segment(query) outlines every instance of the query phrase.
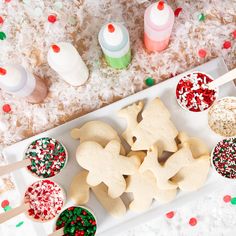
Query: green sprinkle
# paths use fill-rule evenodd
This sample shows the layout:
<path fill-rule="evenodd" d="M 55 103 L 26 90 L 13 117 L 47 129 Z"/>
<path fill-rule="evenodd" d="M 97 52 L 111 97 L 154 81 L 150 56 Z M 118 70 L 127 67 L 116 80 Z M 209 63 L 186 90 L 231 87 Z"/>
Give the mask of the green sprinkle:
<path fill-rule="evenodd" d="M 4 32 L 0 32 L 0 40 L 5 40 L 6 38 L 6 34 Z"/>
<path fill-rule="evenodd" d="M 236 205 L 236 197 L 235 197 L 231 199 L 231 203 L 232 205 Z"/>
<path fill-rule="evenodd" d="M 4 207 L 4 210 L 5 212 L 11 210 L 13 208 L 11 206 L 7 205 L 8 206 Z"/>
<path fill-rule="evenodd" d="M 149 86 L 153 86 L 155 83 L 155 81 L 152 77 L 148 77 L 145 81 L 146 85 Z"/>
<path fill-rule="evenodd" d="M 16 223 L 16 227 L 19 227 L 25 223 L 22 221 L 20 222 L 17 224 Z"/>
<path fill-rule="evenodd" d="M 205 17 L 206 18 L 204 14 L 202 13 L 198 15 L 198 20 L 201 21 L 205 21 Z"/>

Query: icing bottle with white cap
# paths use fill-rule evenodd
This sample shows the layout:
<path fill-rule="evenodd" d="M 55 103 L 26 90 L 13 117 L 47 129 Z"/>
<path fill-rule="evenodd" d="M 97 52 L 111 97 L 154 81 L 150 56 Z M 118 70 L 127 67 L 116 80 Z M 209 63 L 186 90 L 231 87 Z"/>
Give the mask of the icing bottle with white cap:
<path fill-rule="evenodd" d="M 148 51 L 161 51 L 165 49 L 168 45 L 174 22 L 174 13 L 170 6 L 166 3 L 163 1 L 159 1 L 159 2 L 151 4 L 145 11 L 144 18 L 144 44 Z"/>
<path fill-rule="evenodd" d="M 52 45 L 49 50 L 48 53 L 47 57 L 48 63 L 52 69 L 56 71 L 59 74 L 62 79 L 68 83 L 73 86 L 79 86 L 85 83 L 87 80 L 89 76 L 89 72 L 87 67 L 76 49 L 72 44 L 65 42 L 59 42 L 59 43 Z"/>
<path fill-rule="evenodd" d="M 45 83 L 42 79 L 37 76 L 35 76 L 28 71 L 23 67 L 20 65 L 7 65 L 3 66 L 0 66 L 0 88 L 18 97 L 22 97 L 26 99 L 28 102 L 33 103 L 39 103 L 43 101 L 46 97 L 48 93 L 48 89 Z"/>
<path fill-rule="evenodd" d="M 121 69 L 125 68 L 130 64 L 131 60 L 131 56 L 130 43 L 128 29 L 127 31 L 126 27 L 121 24 L 117 23 L 110 23 L 103 25 L 99 33 L 98 38 L 101 47 L 105 57 L 105 59 L 108 65 L 116 69 Z"/>

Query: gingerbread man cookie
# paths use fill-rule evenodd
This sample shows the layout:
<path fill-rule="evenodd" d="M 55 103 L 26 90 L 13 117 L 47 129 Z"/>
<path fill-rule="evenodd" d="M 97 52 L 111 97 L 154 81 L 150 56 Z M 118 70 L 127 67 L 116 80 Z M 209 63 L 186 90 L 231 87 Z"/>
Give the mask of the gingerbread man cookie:
<path fill-rule="evenodd" d="M 174 199 L 176 195 L 177 190 L 175 189 L 162 190 L 158 188 L 155 176 L 153 175 L 151 171 L 146 171 L 142 173 L 142 172 L 138 170 L 132 175 L 128 176 L 126 180 L 127 184 L 127 187 L 126 192 L 134 194 L 133 195 L 133 200 L 130 204 L 129 207 L 132 211 L 137 212 L 141 212 L 146 210 L 149 209 L 152 203 L 153 199 L 155 199 L 162 203 L 168 202 Z M 132 157 L 130 158 L 136 158 L 141 164 L 142 157 L 143 157 L 142 153 L 138 152 L 135 157 L 135 152 L 132 152 Z"/>
<path fill-rule="evenodd" d="M 101 183 L 105 183 L 108 187 L 108 193 L 110 197 L 115 198 L 119 197 L 126 189 L 126 183 L 123 175 L 132 175 L 137 170 L 139 166 L 137 162 L 132 159 L 125 156 L 120 155 L 120 143 L 116 140 L 112 140 L 104 148 L 99 144 L 95 142 L 91 141 L 87 141 L 80 144 L 77 149 L 76 154 L 77 161 L 81 167 L 89 171 L 87 178 L 87 183 L 92 186 L 96 186 Z"/>

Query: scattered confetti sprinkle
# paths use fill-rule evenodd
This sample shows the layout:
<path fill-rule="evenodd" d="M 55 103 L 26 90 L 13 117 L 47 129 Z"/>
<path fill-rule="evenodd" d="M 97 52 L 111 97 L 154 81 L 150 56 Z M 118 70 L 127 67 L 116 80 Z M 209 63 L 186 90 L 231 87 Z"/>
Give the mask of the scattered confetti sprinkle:
<path fill-rule="evenodd" d="M 207 53 L 206 50 L 202 49 L 201 48 L 198 52 L 199 57 L 201 58 L 205 58 Z"/>
<path fill-rule="evenodd" d="M 218 143 L 213 150 L 212 155 L 212 161 L 216 171 L 221 175 L 226 178 L 232 179 L 236 179 L 236 137 L 231 137 L 233 138 L 228 138 L 224 139 L 219 142 Z"/>
<path fill-rule="evenodd" d="M 4 104 L 2 108 L 2 110 L 6 113 L 12 112 L 11 111 L 11 106 L 8 104 Z"/>
<path fill-rule="evenodd" d="M 174 211 L 169 211 L 171 212 L 166 213 L 166 217 L 170 219 L 174 217 L 175 213 Z"/>
<path fill-rule="evenodd" d="M 232 33 L 232 36 L 235 40 L 236 38 L 236 31 L 235 29 Z"/>
<path fill-rule="evenodd" d="M 8 205 L 4 207 L 4 211 L 6 212 L 12 209 L 12 207 Z"/>
<path fill-rule="evenodd" d="M 57 16 L 54 14 L 48 16 L 48 21 L 51 23 L 55 23 L 57 20 Z"/>
<path fill-rule="evenodd" d="M 69 19 L 69 23 L 74 26 L 75 24 L 76 26 L 77 21 L 75 16 L 70 16 Z"/>
<path fill-rule="evenodd" d="M 225 195 L 223 198 L 224 202 L 227 203 L 231 201 L 231 196 L 229 195 Z"/>
<path fill-rule="evenodd" d="M 8 200 L 3 200 L 1 204 L 1 207 L 4 208 L 10 204 Z"/>
<path fill-rule="evenodd" d="M 182 10 L 182 8 L 178 7 L 180 8 L 177 8 L 174 12 L 175 17 L 178 17 Z"/>
<path fill-rule="evenodd" d="M 19 227 L 24 224 L 24 221 L 19 222 L 17 225 L 16 223 L 16 227 Z"/>
<path fill-rule="evenodd" d="M 5 71 L 7 70 L 1 67 L 0 68 L 0 75 L 5 75 L 7 71 Z"/>
<path fill-rule="evenodd" d="M 153 86 L 155 83 L 155 81 L 152 77 L 148 77 L 145 81 L 146 85 L 149 86 Z"/>
<path fill-rule="evenodd" d="M 189 223 L 189 225 L 194 226 L 197 224 L 197 219 L 195 217 L 191 217 L 193 218 L 190 218 Z"/>
<path fill-rule="evenodd" d="M 206 18 L 204 14 L 202 13 L 198 15 L 198 20 L 201 21 L 205 21 L 205 17 Z"/>
<path fill-rule="evenodd" d="M 5 40 L 6 38 L 6 34 L 5 33 L 1 31 L 0 34 L 0 40 Z"/>
<path fill-rule="evenodd" d="M 236 205 L 236 197 L 235 197 L 233 198 L 232 198 L 230 202 L 231 202 L 232 205 Z"/>
<path fill-rule="evenodd" d="M 231 46 L 231 42 L 229 41 L 225 41 L 223 45 L 224 50 L 225 49 L 229 49 Z"/>
<path fill-rule="evenodd" d="M 3 18 L 0 16 L 0 24 L 1 26 L 4 22 Z"/>
<path fill-rule="evenodd" d="M 62 2 L 58 1 L 54 3 L 54 7 L 59 10 L 63 7 L 63 6 Z"/>

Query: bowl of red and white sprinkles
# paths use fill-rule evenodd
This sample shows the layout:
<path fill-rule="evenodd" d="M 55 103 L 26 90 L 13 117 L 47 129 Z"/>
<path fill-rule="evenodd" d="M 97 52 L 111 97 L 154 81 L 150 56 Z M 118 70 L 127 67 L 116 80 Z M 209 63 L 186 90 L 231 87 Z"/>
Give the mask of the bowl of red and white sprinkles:
<path fill-rule="evenodd" d="M 50 180 L 43 180 L 36 182 L 29 186 L 25 193 L 24 200 L 24 202 L 29 204 L 29 208 L 27 212 L 29 217 L 34 220 L 43 222 L 48 221 L 52 219 L 60 213 L 64 204 L 66 199 L 64 191 L 58 184 Z"/>
<path fill-rule="evenodd" d="M 43 137 L 36 140 L 31 143 L 28 147 L 25 153 L 25 158 L 29 158 L 31 161 L 31 165 L 27 166 L 27 168 L 33 175 L 38 177 L 41 178 L 49 178 L 54 176 L 58 174 L 66 165 L 68 158 L 67 152 L 65 147 L 58 141 L 55 139 L 47 137 Z"/>
<path fill-rule="evenodd" d="M 211 160 L 213 168 L 214 168 L 219 175 L 227 179 L 231 179 L 236 180 L 236 137 L 232 137 L 221 140 L 212 151 L 211 156 Z"/>
<path fill-rule="evenodd" d="M 193 112 L 199 112 L 207 110 L 215 101 L 218 96 L 218 90 L 217 88 L 211 89 L 206 85 L 212 81 L 214 80 L 208 75 L 202 72 L 198 72 L 196 71 L 191 73 L 190 73 L 181 78 L 176 88 L 176 97 L 178 102 L 180 106 L 186 110 Z"/>

